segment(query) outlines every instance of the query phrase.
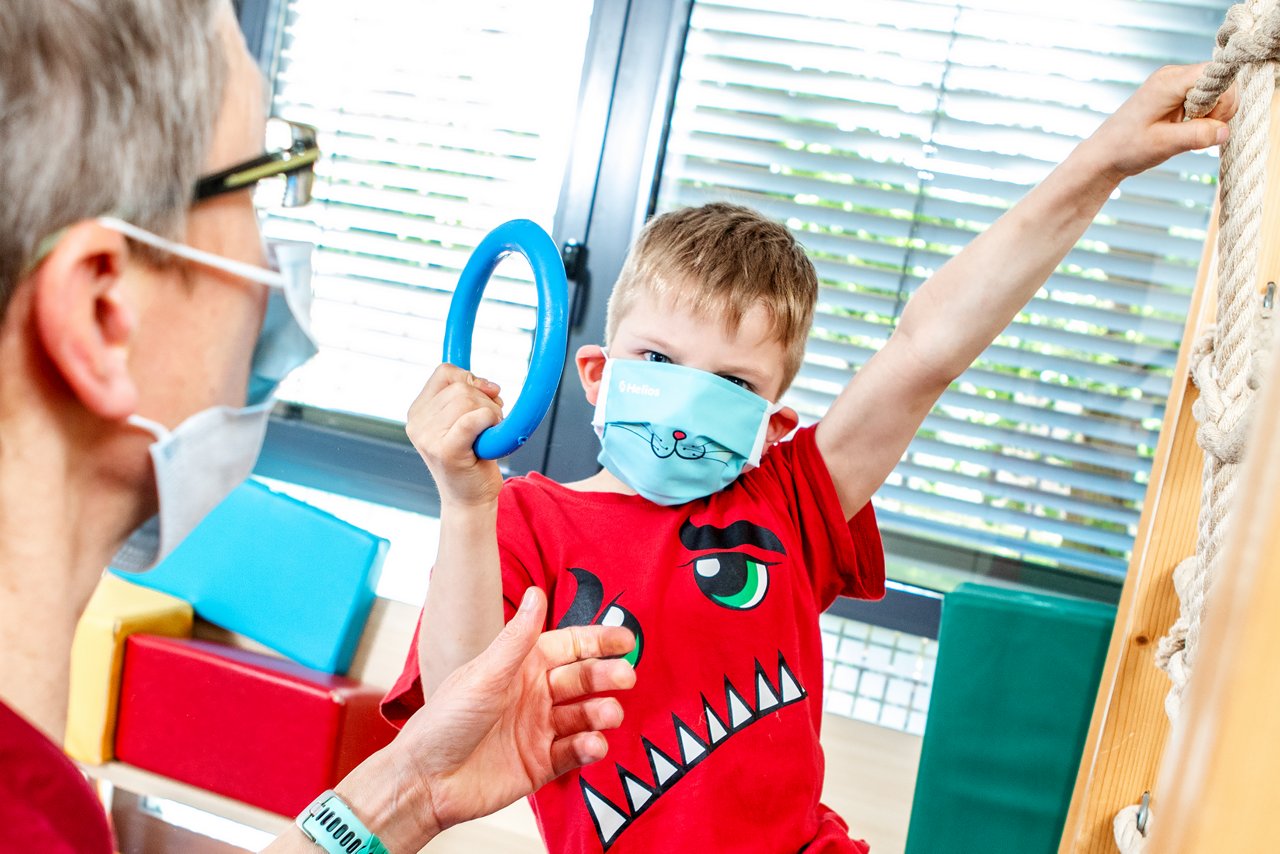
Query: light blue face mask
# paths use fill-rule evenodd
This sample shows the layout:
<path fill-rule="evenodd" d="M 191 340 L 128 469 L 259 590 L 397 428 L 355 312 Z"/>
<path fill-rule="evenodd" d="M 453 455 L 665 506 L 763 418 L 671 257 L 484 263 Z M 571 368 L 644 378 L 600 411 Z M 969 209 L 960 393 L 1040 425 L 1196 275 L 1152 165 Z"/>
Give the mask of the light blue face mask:
<path fill-rule="evenodd" d="M 607 359 L 592 424 L 601 440 L 600 464 L 647 499 L 664 506 L 678 505 L 718 492 L 734 481 L 748 465 L 759 465 L 770 419 L 781 407 L 715 374 L 668 363 Z"/>

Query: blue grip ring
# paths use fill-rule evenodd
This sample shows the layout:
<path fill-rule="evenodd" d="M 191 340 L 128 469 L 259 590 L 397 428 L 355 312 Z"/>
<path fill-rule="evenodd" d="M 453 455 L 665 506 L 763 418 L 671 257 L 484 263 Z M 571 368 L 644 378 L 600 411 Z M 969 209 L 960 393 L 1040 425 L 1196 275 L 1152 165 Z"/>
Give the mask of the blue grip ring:
<path fill-rule="evenodd" d="M 507 222 L 492 230 L 475 249 L 463 270 L 450 304 L 444 335 L 444 360 L 469 371 L 474 326 L 481 298 L 494 270 L 503 258 L 514 251 L 523 255 L 532 267 L 538 298 L 538 311 L 529 369 L 524 386 L 510 412 L 499 424 L 482 432 L 474 444 L 475 455 L 482 459 L 495 459 L 509 455 L 526 442 L 548 412 L 560 381 L 568 345 L 568 292 L 565 272 L 561 256 L 549 235 L 533 221 L 520 219 Z"/>

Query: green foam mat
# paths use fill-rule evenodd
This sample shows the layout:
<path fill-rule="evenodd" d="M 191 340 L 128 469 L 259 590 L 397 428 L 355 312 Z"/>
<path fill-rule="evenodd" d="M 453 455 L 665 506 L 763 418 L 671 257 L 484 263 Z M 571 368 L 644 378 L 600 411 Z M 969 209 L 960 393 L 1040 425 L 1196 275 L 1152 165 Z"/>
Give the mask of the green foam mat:
<path fill-rule="evenodd" d="M 1115 617 L 1114 606 L 1045 594 L 1035 594 L 966 583 L 947 595 L 943 606 L 937 662 L 910 823 L 906 854 L 936 854 L 943 851 L 976 850 L 991 854 L 1056 854 L 1072 792 Z"/>

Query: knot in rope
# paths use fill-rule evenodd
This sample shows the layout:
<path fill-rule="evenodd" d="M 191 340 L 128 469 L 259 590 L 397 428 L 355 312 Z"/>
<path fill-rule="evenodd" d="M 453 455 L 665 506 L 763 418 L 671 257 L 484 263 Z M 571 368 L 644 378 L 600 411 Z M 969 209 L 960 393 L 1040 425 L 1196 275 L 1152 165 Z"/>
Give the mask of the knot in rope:
<path fill-rule="evenodd" d="M 1143 854 L 1147 846 L 1147 838 L 1138 829 L 1138 816 L 1141 808 L 1137 804 L 1123 808 L 1116 816 L 1113 823 L 1113 831 L 1116 844 L 1121 854 Z M 1150 817 L 1147 824 L 1148 833 L 1150 829 Z"/>
<path fill-rule="evenodd" d="M 1189 678 L 1190 672 L 1187 656 L 1187 642 L 1192 627 L 1188 614 L 1182 613 L 1165 636 L 1159 640 L 1155 653 L 1155 664 L 1167 674 L 1174 688 L 1165 697 L 1165 710 L 1171 720 L 1176 720 L 1180 707 L 1181 696 Z M 1191 599 L 1193 587 L 1200 572 L 1200 563 L 1197 555 L 1191 555 L 1178 564 L 1173 573 L 1175 591 L 1180 601 L 1186 602 Z"/>
<path fill-rule="evenodd" d="M 1239 3 L 1229 8 L 1223 25 L 1219 29 L 1212 61 L 1185 99 L 1184 112 L 1188 118 L 1197 118 L 1208 114 L 1223 92 L 1228 89 L 1243 65 L 1271 61 L 1280 56 L 1280 4 L 1272 2 L 1263 10 L 1256 12 L 1246 3 Z"/>
<path fill-rule="evenodd" d="M 1190 355 L 1189 366 L 1190 372 L 1201 394 L 1193 407 L 1193 413 L 1199 425 L 1196 434 L 1197 442 L 1202 449 L 1224 463 L 1237 464 L 1242 457 L 1248 432 L 1246 412 L 1239 404 L 1245 390 L 1235 383 L 1228 387 L 1219 381 L 1214 362 L 1216 327 L 1211 328 L 1195 342 Z"/>

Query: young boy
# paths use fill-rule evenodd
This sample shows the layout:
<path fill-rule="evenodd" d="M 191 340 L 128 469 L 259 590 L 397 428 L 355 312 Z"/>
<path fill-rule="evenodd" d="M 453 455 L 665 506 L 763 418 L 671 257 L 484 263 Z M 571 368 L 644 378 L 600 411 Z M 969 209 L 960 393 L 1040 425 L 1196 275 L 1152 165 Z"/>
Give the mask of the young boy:
<path fill-rule="evenodd" d="M 819 802 L 824 758 L 819 744 L 823 666 L 817 616 L 840 594 L 874 599 L 883 595 L 883 556 L 870 497 L 890 473 L 939 395 L 987 346 L 1040 287 L 1122 179 L 1184 151 L 1222 142 L 1232 104 L 1225 100 L 1210 118 L 1181 123 L 1181 101 L 1201 70 L 1195 67 L 1160 70 L 1035 190 L 936 274 L 912 297 L 888 343 L 858 372 L 821 422 L 779 442 L 799 423 L 795 411 L 776 403 L 799 369 L 819 287 L 813 268 L 787 230 L 744 208 L 720 204 L 666 214 L 649 223 L 633 249 L 610 299 L 606 347 L 584 346 L 575 356 L 580 380 L 595 410 L 602 471 L 582 482 L 560 485 L 535 473 L 503 483 L 497 466 L 470 453 L 476 435 L 502 418 L 497 386 L 446 364 L 433 375 L 409 413 L 407 431 L 437 480 L 441 497 L 441 540 L 416 647 L 386 704 L 389 717 L 402 720 L 454 669 L 485 648 L 531 584 L 548 591 L 550 626 L 621 624 L 635 632 L 636 687 L 621 699 L 626 720 L 608 736 L 610 761 L 562 777 L 532 796 L 544 838 L 552 852 L 866 852 L 839 816 Z"/>

